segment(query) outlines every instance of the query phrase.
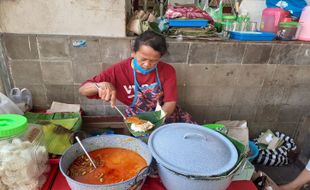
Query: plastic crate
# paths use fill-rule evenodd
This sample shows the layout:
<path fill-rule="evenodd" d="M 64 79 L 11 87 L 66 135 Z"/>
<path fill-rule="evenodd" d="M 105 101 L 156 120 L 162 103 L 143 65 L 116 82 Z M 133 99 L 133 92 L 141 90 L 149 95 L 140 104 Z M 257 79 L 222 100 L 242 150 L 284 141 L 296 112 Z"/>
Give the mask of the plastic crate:
<path fill-rule="evenodd" d="M 276 35 L 275 33 L 265 32 L 237 32 L 233 31 L 231 32 L 230 33 L 230 38 L 233 39 L 238 40 L 255 41 L 270 41 L 274 39 L 275 39 Z"/>
<path fill-rule="evenodd" d="M 208 26 L 208 22 L 210 21 L 203 19 L 170 19 L 169 22 L 169 26 L 174 27 L 204 27 Z"/>

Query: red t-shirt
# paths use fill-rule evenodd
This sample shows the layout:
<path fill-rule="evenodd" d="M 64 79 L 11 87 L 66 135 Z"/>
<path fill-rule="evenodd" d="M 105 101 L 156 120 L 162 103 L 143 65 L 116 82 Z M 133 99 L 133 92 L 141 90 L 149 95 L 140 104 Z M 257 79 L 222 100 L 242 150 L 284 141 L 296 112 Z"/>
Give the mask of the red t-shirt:
<path fill-rule="evenodd" d="M 97 75 L 81 84 L 83 85 L 88 82 L 96 82 L 98 83 L 103 81 L 112 83 L 115 87 L 117 92 L 117 99 L 123 103 L 129 106 L 132 102 L 134 97 L 134 80 L 133 69 L 131 63 L 132 57 L 122 61 L 118 63 L 111 66 Z M 167 102 L 172 101 L 177 101 L 177 91 L 176 74 L 175 70 L 172 66 L 168 64 L 163 62 L 159 62 L 157 66 L 160 80 L 164 96 L 163 102 Z M 140 86 L 152 84 L 152 83 L 156 82 L 156 70 L 153 71 L 145 75 L 141 73 L 137 72 L 136 73 L 137 80 Z M 95 95 L 87 98 L 95 98 L 99 99 L 99 95 Z"/>

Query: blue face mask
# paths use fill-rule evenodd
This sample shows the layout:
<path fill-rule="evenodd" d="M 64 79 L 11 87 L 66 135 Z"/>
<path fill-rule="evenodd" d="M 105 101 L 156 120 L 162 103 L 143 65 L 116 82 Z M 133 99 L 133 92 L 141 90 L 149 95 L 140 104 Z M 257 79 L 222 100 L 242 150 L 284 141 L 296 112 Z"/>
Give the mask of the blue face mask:
<path fill-rule="evenodd" d="M 133 61 L 134 67 L 134 68 L 141 72 L 143 74 L 147 74 L 156 69 L 157 65 L 152 68 L 148 69 L 145 69 L 140 66 L 137 61 L 135 57 Z"/>

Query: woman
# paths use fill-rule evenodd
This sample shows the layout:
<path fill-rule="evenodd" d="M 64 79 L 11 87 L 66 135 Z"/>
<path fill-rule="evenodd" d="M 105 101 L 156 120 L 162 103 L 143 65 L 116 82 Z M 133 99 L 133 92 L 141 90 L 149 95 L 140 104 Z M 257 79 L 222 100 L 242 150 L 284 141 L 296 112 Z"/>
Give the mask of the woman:
<path fill-rule="evenodd" d="M 305 184 L 310 182 L 310 161 L 309 159 L 308 163 L 303 171 L 291 182 L 285 185 L 279 186 L 279 190 L 298 190 L 302 188 Z"/>
<path fill-rule="evenodd" d="M 166 123 L 177 122 L 184 122 L 193 123 L 191 117 L 188 113 L 184 112 L 176 105 L 177 97 L 177 92 L 176 73 L 174 68 L 170 65 L 159 60 L 167 51 L 167 47 L 165 38 L 151 31 L 147 31 L 136 38 L 133 49 L 132 57 L 115 64 L 92 78 L 83 83 L 79 90 L 81 94 L 91 98 L 101 99 L 108 102 L 110 101 L 113 108 L 117 99 L 126 105 L 127 105 L 126 114 L 128 117 L 143 112 L 154 111 L 158 102 L 162 107 L 166 114 Z"/>

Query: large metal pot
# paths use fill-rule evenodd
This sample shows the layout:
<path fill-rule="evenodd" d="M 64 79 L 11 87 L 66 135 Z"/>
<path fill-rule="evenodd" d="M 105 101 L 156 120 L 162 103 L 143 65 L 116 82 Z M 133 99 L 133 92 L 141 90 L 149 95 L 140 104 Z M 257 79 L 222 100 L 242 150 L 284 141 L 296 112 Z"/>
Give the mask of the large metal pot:
<path fill-rule="evenodd" d="M 82 142 L 85 147 L 88 151 L 92 151 L 98 149 L 109 147 L 123 148 L 131 150 L 136 152 L 145 159 L 147 163 L 147 167 L 143 169 L 134 177 L 128 180 L 113 184 L 105 185 L 98 185 L 86 184 L 78 182 L 70 178 L 67 174 L 67 172 L 71 164 L 76 158 L 84 153 L 80 146 L 77 143 L 73 145 L 65 152 L 61 158 L 59 165 L 60 169 L 62 173 L 65 177 L 69 185 L 72 190 L 140 190 L 143 184 L 148 173 L 150 164 L 152 160 L 152 156 L 146 144 L 140 140 L 129 136 L 121 135 L 103 135 L 84 139 Z"/>
<path fill-rule="evenodd" d="M 203 178 L 201 179 L 194 176 L 186 176 L 172 171 L 168 169 L 160 164 L 156 164 L 158 165 L 158 170 L 161 180 L 166 188 L 169 190 L 175 190 L 173 189 L 182 190 L 226 190 L 227 188 L 230 184 L 232 179 L 232 175 L 226 177 L 218 178 Z"/>
<path fill-rule="evenodd" d="M 197 125 L 184 123 L 176 123 L 165 125 L 153 131 L 149 139 L 148 145 L 152 153 L 158 164 L 159 175 L 165 187 L 169 190 L 225 190 L 230 184 L 233 174 L 237 167 L 236 166 L 238 159 L 238 152 L 234 145 L 224 136 L 212 130 Z M 230 173 L 227 175 L 222 175 L 225 173 Z"/>

